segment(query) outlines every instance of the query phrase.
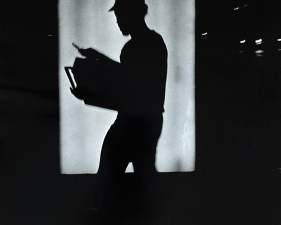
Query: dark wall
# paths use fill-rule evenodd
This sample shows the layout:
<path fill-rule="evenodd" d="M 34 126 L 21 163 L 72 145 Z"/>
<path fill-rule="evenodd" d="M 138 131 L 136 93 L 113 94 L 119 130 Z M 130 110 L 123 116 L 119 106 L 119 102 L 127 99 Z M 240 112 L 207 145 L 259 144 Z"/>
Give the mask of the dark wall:
<path fill-rule="evenodd" d="M 30 178 L 34 175 L 42 176 L 45 174 L 55 173 L 59 174 L 59 114 L 58 81 L 58 26 L 57 1 L 25 1 L 0 1 L 0 66 L 1 70 L 0 77 L 0 116 L 1 172 L 11 175 L 29 174 Z"/>
<path fill-rule="evenodd" d="M 0 6 L 1 11 L 0 15 L 1 27 L 1 40 L 0 44 L 1 48 L 0 59 L 2 71 L 0 77 L 1 81 L 1 85 L 5 85 L 39 90 L 54 89 L 58 86 L 57 80 L 58 76 L 57 72 L 58 46 L 58 28 L 57 1 L 55 0 L 48 1 L 44 0 L 39 2 L 31 0 L 29 1 L 13 0 L 15 1 L 1 1 Z"/>
<path fill-rule="evenodd" d="M 280 167 L 280 139 L 281 135 L 280 116 L 280 50 L 281 46 L 277 39 L 281 37 L 280 32 L 280 1 L 233 1 L 229 2 L 223 1 L 209 1 L 201 0 L 196 2 L 196 147 L 196 171 L 213 172 L 250 172 L 270 169 Z M 263 42 L 257 46 L 255 40 L 262 38 Z M 240 40 L 247 40 L 243 45 Z M 201 35 L 207 31 L 208 35 Z"/>

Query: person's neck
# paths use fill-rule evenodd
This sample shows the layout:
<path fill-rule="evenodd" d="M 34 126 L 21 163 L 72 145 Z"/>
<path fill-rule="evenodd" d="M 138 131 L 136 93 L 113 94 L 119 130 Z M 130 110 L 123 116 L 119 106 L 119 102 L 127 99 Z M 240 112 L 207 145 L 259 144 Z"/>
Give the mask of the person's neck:
<path fill-rule="evenodd" d="M 151 31 L 148 27 L 146 23 L 144 21 L 140 23 L 135 27 L 137 28 L 133 30 L 130 34 L 131 38 L 134 39 L 139 39 L 143 37 L 147 33 L 150 31 Z"/>

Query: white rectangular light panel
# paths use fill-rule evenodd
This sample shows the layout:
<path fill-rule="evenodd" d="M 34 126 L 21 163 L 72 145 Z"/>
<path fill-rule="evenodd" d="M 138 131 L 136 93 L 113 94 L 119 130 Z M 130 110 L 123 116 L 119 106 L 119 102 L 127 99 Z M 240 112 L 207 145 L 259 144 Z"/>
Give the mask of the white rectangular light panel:
<path fill-rule="evenodd" d="M 72 46 L 73 42 L 84 48 L 92 47 L 118 61 L 122 47 L 130 39 L 123 36 L 117 25 L 114 13 L 108 11 L 113 4 L 115 0 L 59 0 L 59 21 L 60 78 L 60 136 L 61 174 L 73 174 L 96 173 L 98 168 L 100 153 L 104 137 L 110 126 L 116 118 L 117 112 L 91 106 L 86 106 L 83 102 L 76 99 L 70 92 L 70 84 L 64 70 L 64 66 L 72 66 L 75 58 L 80 56 L 76 49 Z M 158 143 L 156 164 L 158 172 L 193 171 L 195 164 L 195 88 L 194 79 L 195 57 L 195 0 L 146 0 L 149 9 L 146 19 L 149 28 L 161 34 L 166 44 L 168 51 L 168 75 L 167 79 L 164 121 L 162 133 Z M 127 168 L 127 172 L 133 172 L 131 165 Z"/>

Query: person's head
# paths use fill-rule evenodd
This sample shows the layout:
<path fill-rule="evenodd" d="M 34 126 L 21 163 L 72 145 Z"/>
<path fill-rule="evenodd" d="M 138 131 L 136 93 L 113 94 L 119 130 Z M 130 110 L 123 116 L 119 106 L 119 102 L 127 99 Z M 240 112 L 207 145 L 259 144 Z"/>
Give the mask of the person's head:
<path fill-rule="evenodd" d="M 114 11 L 117 21 L 119 27 L 123 35 L 130 35 L 133 30 L 138 29 L 138 25 L 139 27 L 143 22 L 144 24 L 144 18 L 146 15 L 148 11 L 148 7 L 145 3 L 145 0 L 116 0 L 114 6 L 108 11 Z"/>

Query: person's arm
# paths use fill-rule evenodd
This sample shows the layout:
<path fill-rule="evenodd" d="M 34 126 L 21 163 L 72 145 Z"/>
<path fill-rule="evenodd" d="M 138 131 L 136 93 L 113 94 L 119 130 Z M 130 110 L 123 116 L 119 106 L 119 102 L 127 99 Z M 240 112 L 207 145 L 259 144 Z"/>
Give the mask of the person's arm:
<path fill-rule="evenodd" d="M 101 61 L 103 63 L 109 67 L 115 69 L 119 70 L 117 69 L 120 67 L 120 63 L 99 52 L 96 50 L 91 48 L 85 49 L 80 48 L 79 50 L 78 48 L 79 53 L 84 56 L 88 58 Z"/>
<path fill-rule="evenodd" d="M 122 70 L 121 63 L 115 61 L 95 50 L 90 48 L 88 49 L 83 49 L 79 48 L 78 51 L 84 56 L 89 59 L 98 61 L 98 63 L 104 70 L 102 74 L 100 74 L 101 79 L 103 79 L 102 83 L 106 84 L 105 85 L 102 92 L 93 90 L 89 91 L 84 90 L 80 87 L 74 88 L 76 89 L 71 89 L 71 93 L 77 98 L 83 101 L 87 105 L 92 105 L 116 110 L 115 103 L 113 99 L 109 96 L 112 94 L 114 95 L 116 93 L 113 89 L 116 87 L 120 80 L 119 79 L 122 75 Z"/>

